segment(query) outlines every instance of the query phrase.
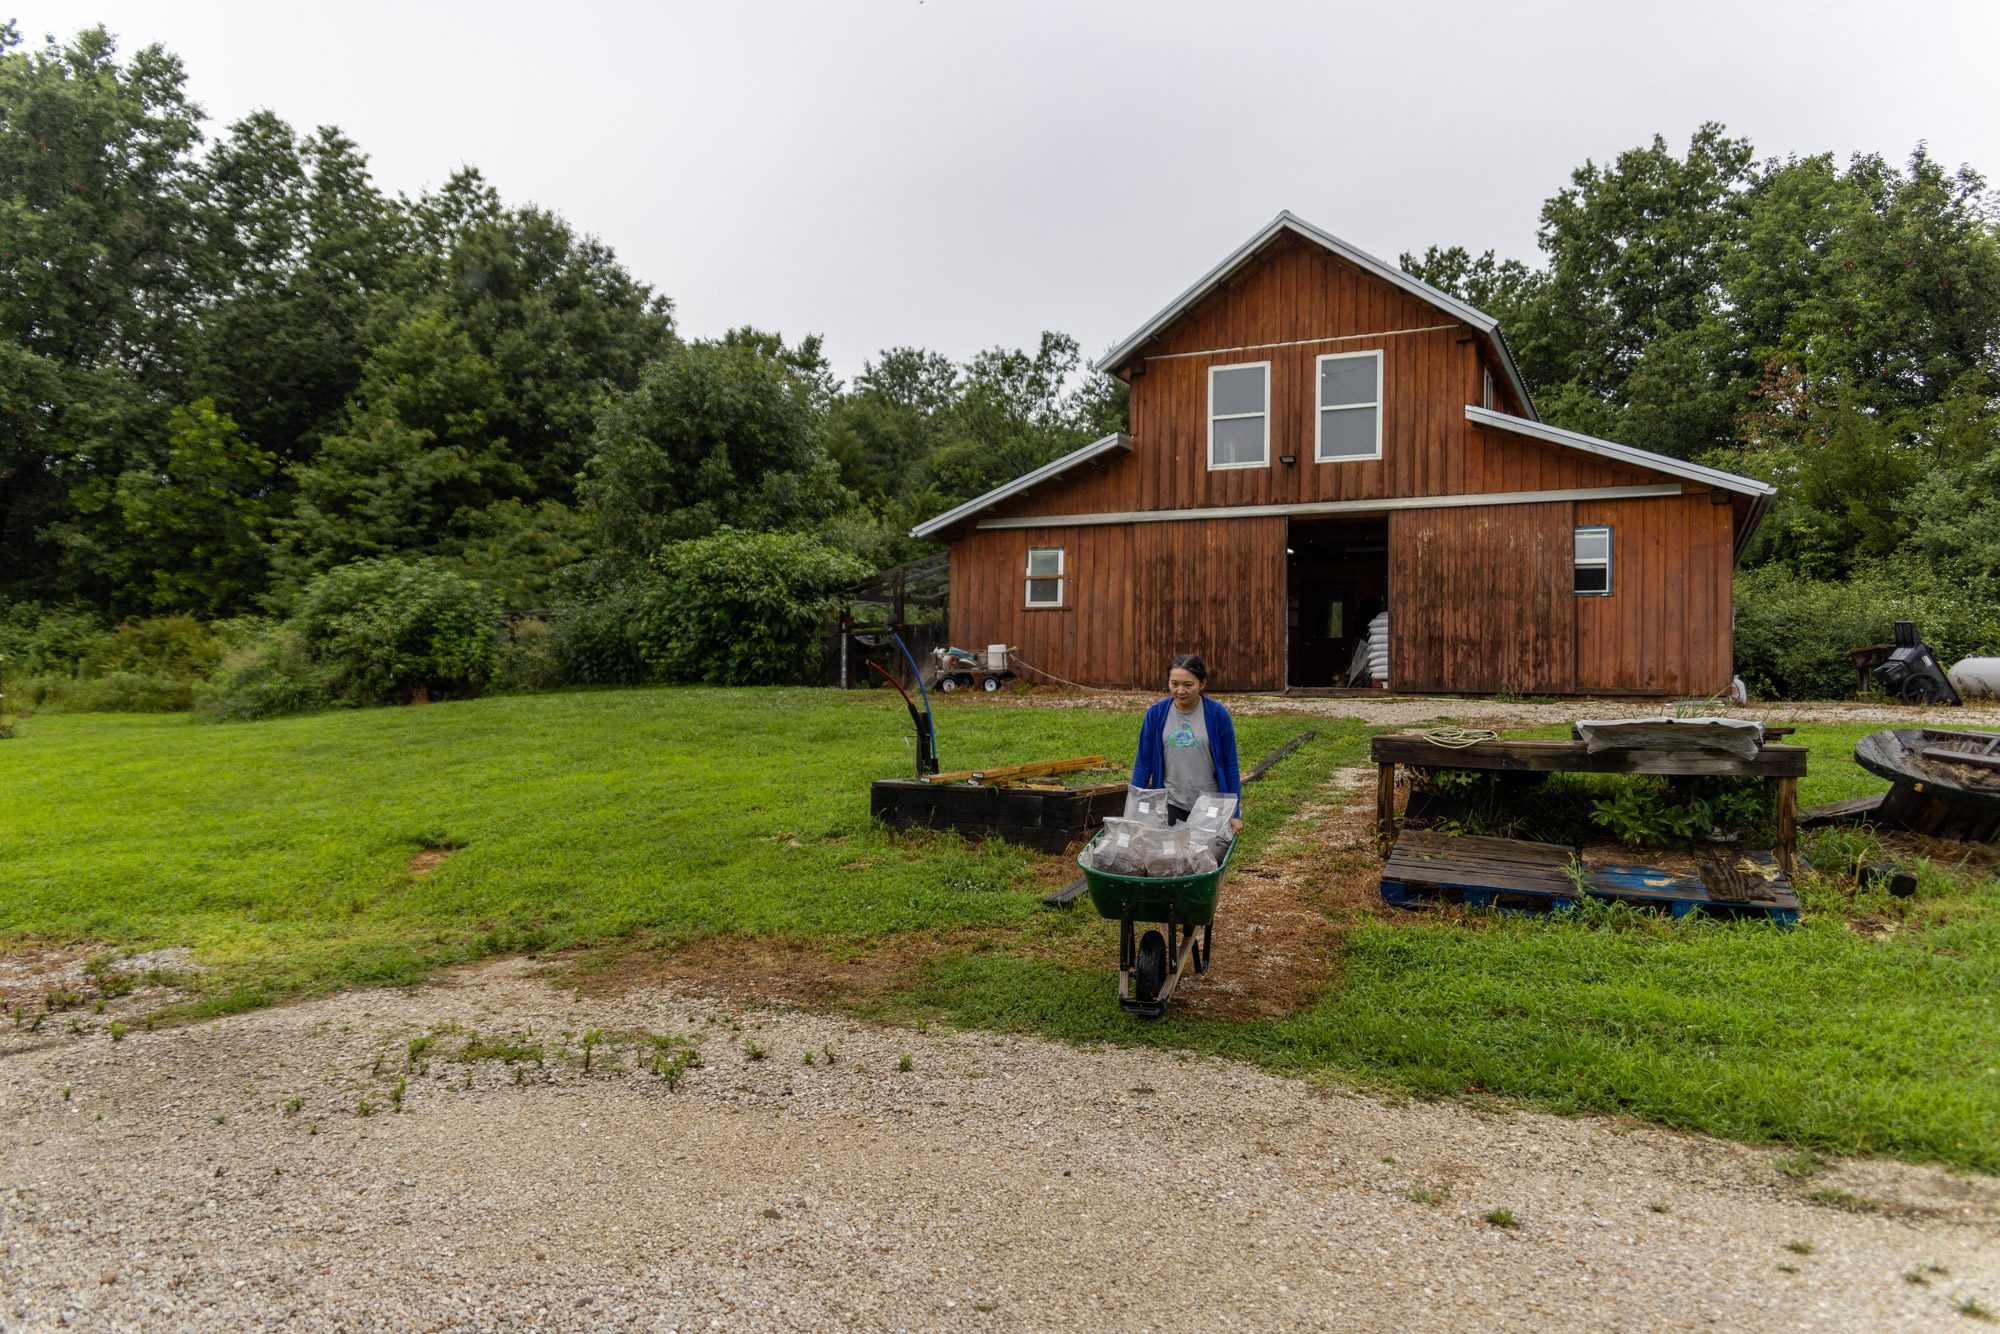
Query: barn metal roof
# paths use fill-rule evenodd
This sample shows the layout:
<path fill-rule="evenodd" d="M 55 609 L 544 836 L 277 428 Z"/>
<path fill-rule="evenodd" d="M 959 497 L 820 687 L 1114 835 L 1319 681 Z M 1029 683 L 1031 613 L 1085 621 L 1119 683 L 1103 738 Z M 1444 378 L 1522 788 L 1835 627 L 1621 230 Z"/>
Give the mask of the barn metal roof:
<path fill-rule="evenodd" d="M 930 537 L 981 511 L 1082 464 L 1118 449 L 1129 451 L 1132 443 L 1129 436 L 1121 432 L 1111 434 L 1060 457 L 1026 474 L 914 527 L 910 536 L 918 538 Z"/>
<path fill-rule="evenodd" d="M 1734 551 L 1739 557 L 1773 502 L 1778 488 L 1765 482 L 1694 463 L 1468 404 L 1465 408 L 1466 419 L 1475 424 L 1508 431 L 1746 496 L 1751 501 L 1735 536 Z"/>
<path fill-rule="evenodd" d="M 1625 463 L 1750 496 L 1775 496 L 1777 488 L 1769 483 L 1557 427 L 1473 405 L 1465 405 L 1466 418 L 1475 424 L 1509 431 Z"/>
<path fill-rule="evenodd" d="M 1111 374 L 1146 343 L 1242 267 L 1272 239 L 1287 230 L 1326 249 L 1354 265 L 1463 321 L 1487 339 L 1518 398 L 1532 415 L 1534 404 L 1495 318 L 1328 233 L 1286 210 L 1126 339 L 1092 363 L 1093 369 Z"/>

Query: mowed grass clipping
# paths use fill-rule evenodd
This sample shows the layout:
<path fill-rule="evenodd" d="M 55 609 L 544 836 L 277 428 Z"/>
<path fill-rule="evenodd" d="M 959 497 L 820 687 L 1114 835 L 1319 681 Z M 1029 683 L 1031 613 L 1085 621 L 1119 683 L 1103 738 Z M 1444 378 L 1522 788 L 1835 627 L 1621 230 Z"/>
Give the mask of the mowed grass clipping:
<path fill-rule="evenodd" d="M 437 965 L 495 952 L 606 940 L 643 932 L 668 942 L 730 931 L 850 942 L 896 932 L 1017 922 L 1037 909 L 1028 853 L 1011 845 L 889 833 L 869 817 L 869 781 L 913 774 L 908 716 L 894 692 L 660 689 L 577 692 L 221 725 L 194 724 L 184 717 L 41 716 L 0 749 L 0 919 L 9 934 L 130 947 L 191 946 L 246 1005 L 288 991 L 362 982 L 410 981 Z M 940 703 L 940 749 L 947 766 L 981 766 L 1099 753 L 1129 767 L 1138 716 L 1081 709 L 1012 708 L 968 701 Z M 1243 719 L 1240 748 L 1253 759 L 1298 732 L 1297 720 Z M 452 850 L 433 870 L 414 874 L 411 859 L 428 849 Z"/>

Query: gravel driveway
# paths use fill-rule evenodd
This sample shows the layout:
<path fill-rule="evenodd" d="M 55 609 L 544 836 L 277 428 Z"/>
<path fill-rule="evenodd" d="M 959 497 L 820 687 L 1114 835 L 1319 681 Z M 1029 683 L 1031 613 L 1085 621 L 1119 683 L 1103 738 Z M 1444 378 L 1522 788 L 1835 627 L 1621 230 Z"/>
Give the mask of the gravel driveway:
<path fill-rule="evenodd" d="M 924 1035 L 801 1012 L 764 1012 L 659 989 L 588 999 L 556 987 L 544 966 L 516 959 L 411 990 L 357 992 L 175 1030 L 7 1035 L 0 1059 L 0 1323 L 10 1328 L 688 1328 L 1355 1327 L 1449 1328 L 1980 1327 L 1959 1308 L 2000 1309 L 2000 1185 L 1886 1162 L 1837 1164 L 1801 1183 L 1770 1152 L 1611 1122 L 1382 1101 L 1219 1062 L 978 1034 Z M 1812 1192 L 1842 1192 L 1874 1213 L 1810 1201 Z"/>

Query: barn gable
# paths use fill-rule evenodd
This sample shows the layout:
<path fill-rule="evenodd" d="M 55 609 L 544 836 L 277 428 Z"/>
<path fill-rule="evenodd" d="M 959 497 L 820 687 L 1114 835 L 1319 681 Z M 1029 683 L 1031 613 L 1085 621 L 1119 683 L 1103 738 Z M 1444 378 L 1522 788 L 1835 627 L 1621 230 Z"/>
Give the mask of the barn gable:
<path fill-rule="evenodd" d="M 967 642 L 1016 644 L 1036 670 L 1097 686 L 1154 684 L 1171 652 L 1204 652 L 1217 690 L 1286 689 L 1340 684 L 1378 613 L 1389 609 L 1390 684 L 1401 689 L 1572 694 L 1599 690 L 1710 693 L 1729 681 L 1732 559 L 1768 507 L 1775 489 L 1761 482 L 1542 424 L 1491 318 L 1285 213 L 1096 363 L 1131 385 L 1131 434 L 1103 438 L 915 527 L 912 534 L 951 542 L 952 632 Z"/>

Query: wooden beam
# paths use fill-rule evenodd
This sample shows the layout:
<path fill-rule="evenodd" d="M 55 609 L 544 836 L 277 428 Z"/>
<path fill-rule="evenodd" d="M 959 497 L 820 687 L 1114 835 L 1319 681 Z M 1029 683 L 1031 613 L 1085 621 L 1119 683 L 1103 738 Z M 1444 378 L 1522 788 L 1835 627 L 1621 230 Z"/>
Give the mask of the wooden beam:
<path fill-rule="evenodd" d="M 1806 773 L 1808 749 L 1797 745 L 1765 745 L 1750 759 L 1713 751 L 1601 751 L 1592 755 L 1583 741 L 1503 739 L 1459 747 L 1438 746 L 1419 734 L 1378 735 L 1371 743 L 1371 758 L 1379 764 L 1403 764 L 1429 767 L 1520 772 L 1578 772 L 1704 776 L 1737 776 L 1796 779 Z"/>
<path fill-rule="evenodd" d="M 1394 799 L 1396 766 L 1394 762 L 1379 763 L 1377 801 L 1377 820 L 1378 852 L 1385 857 L 1396 840 L 1396 826 Z"/>
<path fill-rule="evenodd" d="M 1316 736 L 1316 732 L 1311 729 L 1302 733 L 1259 762 L 1242 781 L 1246 784 L 1257 781 L 1263 777 L 1272 767 L 1295 751 L 1298 747 Z"/>
<path fill-rule="evenodd" d="M 1780 870 L 1787 881 L 1795 882 L 1797 798 L 1797 778 L 1790 776 L 1775 778 L 1777 789 L 1777 840 L 1776 855 Z"/>
<path fill-rule="evenodd" d="M 1061 760 L 1027 763 L 982 770 L 967 770 L 927 775 L 924 781 L 936 784 L 960 782 L 989 783 L 1010 779 L 1052 775 L 1104 766 L 1106 759 L 1102 754 Z"/>

